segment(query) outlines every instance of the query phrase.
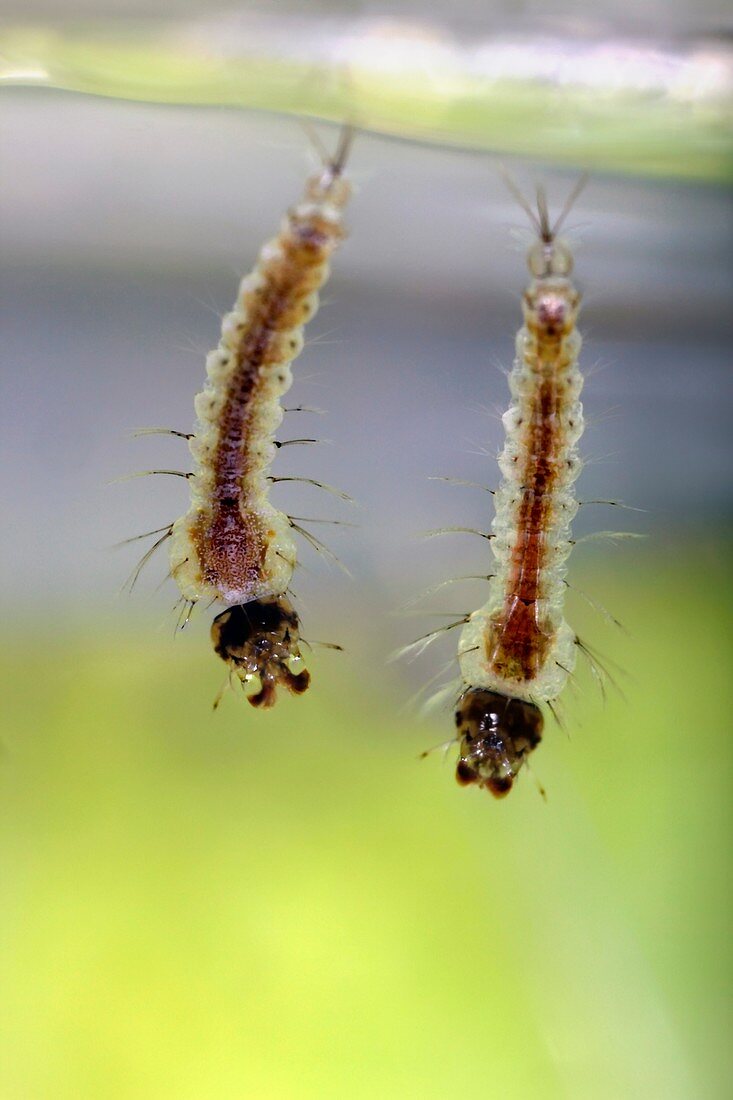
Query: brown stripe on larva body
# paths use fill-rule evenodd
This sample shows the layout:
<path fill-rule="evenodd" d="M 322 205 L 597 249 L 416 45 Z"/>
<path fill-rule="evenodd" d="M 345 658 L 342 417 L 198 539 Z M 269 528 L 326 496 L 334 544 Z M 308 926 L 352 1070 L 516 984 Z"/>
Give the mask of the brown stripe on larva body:
<path fill-rule="evenodd" d="M 262 572 L 265 550 L 272 533 L 251 503 L 261 486 L 252 484 L 251 472 L 255 462 L 253 447 L 261 448 L 264 442 L 254 430 L 262 404 L 273 400 L 267 385 L 279 365 L 287 366 L 299 344 L 291 332 L 305 322 L 313 311 L 309 298 L 324 280 L 328 258 L 343 234 L 339 226 L 317 215 L 300 216 L 295 211 L 277 241 L 281 251 L 260 264 L 261 284 L 245 294 L 243 306 L 249 319 L 232 353 L 237 363 L 228 380 L 226 395 L 218 416 L 218 433 L 215 446 L 206 457 L 206 464 L 212 475 L 209 512 L 201 514 L 191 533 L 206 584 L 222 592 L 254 590 Z"/>
<path fill-rule="evenodd" d="M 544 583 L 554 546 L 549 536 L 554 520 L 555 495 L 559 486 L 565 485 L 570 441 L 566 424 L 571 399 L 565 380 L 567 370 L 574 365 L 574 356 L 565 348 L 565 337 L 573 331 L 577 294 L 569 283 L 544 291 L 540 282 L 536 292 L 528 294 L 524 304 L 529 341 L 524 359 L 533 383 L 520 404 L 522 414 L 521 449 L 523 457 L 520 476 L 521 491 L 515 514 L 514 538 L 505 579 L 503 606 L 490 617 L 486 639 L 486 657 L 490 672 L 504 681 L 531 682 L 544 666 L 554 637 L 555 625 L 543 610 L 547 594 Z"/>
<path fill-rule="evenodd" d="M 557 432 L 551 410 L 558 398 L 553 378 L 546 378 L 539 384 L 535 402 L 536 410 L 531 419 L 528 434 L 528 460 L 523 477 L 524 488 L 517 514 L 516 538 L 513 549 L 504 606 L 493 618 L 487 649 L 487 656 L 492 670 L 503 677 L 531 680 L 544 661 L 550 632 L 540 619 L 539 604 L 546 549 L 545 538 L 551 491 L 556 479 Z"/>

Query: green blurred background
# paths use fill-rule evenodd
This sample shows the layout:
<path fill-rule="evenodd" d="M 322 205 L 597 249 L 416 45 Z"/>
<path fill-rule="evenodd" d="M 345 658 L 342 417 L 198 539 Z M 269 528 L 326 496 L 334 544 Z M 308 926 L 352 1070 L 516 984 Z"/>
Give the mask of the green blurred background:
<path fill-rule="evenodd" d="M 121 103 L 43 89 L 8 89 L 0 122 L 4 361 L 1 440 L 6 528 L 2 548 L 3 658 L 0 1098 L 68 1098 L 725 1097 L 730 1079 L 730 442 L 730 208 L 720 184 L 669 182 L 691 172 L 596 171 L 570 222 L 584 307 L 588 463 L 578 487 L 581 499 L 620 498 L 646 513 L 583 508 L 576 529 L 633 528 L 646 541 L 578 546 L 570 580 L 625 623 L 620 632 L 571 592 L 568 613 L 582 636 L 625 671 L 604 703 L 587 672 L 564 702 L 566 734 L 551 721 L 534 763 L 548 801 L 527 774 L 504 803 L 454 784 L 451 757 L 417 755 L 452 734 L 450 710 L 423 717 L 405 702 L 450 656 L 455 639 L 414 665 L 386 664 L 390 651 L 440 620 L 392 613 L 424 584 L 487 568 L 485 544 L 461 536 L 425 545 L 413 537 L 423 528 L 490 521 L 485 494 L 425 480 L 435 473 L 493 483 L 506 381 L 525 270 L 511 233 L 525 228 L 490 155 L 358 136 L 351 229 L 295 377 L 292 399 L 326 407 L 325 418 L 291 417 L 290 435 L 323 435 L 334 445 L 282 452 L 276 472 L 320 477 L 353 493 L 360 505 L 351 514 L 307 487 L 281 487 L 276 502 L 301 514 L 357 521 L 329 538 L 354 577 L 340 577 L 307 552 L 296 589 L 306 636 L 344 643 L 345 655 L 315 651 L 311 692 L 260 715 L 232 695 L 212 714 L 223 668 L 209 648 L 207 614 L 174 639 L 164 561 L 151 565 L 132 598 L 116 596 L 135 551 L 107 552 L 112 542 L 169 521 L 185 507 L 186 489 L 173 478 L 108 484 L 125 471 L 185 463 L 185 447 L 166 437 L 128 441 L 127 430 L 157 423 L 188 430 L 207 351 L 243 272 L 300 188 L 310 154 L 294 120 L 232 109 Z M 581 141 L 573 156 L 507 162 L 525 188 L 542 179 L 557 207 L 585 162 Z M 426 606 L 460 612 L 478 606 L 482 589 L 470 585 Z"/>

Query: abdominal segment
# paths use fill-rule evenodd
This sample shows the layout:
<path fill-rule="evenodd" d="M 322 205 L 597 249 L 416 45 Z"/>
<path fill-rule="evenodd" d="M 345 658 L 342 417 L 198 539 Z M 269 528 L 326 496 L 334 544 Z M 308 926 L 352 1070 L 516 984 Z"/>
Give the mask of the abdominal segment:
<path fill-rule="evenodd" d="M 199 524 L 192 529 L 191 537 L 202 565 L 202 578 L 204 585 L 216 590 L 223 598 L 233 597 L 244 600 L 250 594 L 254 595 L 263 582 L 266 540 L 267 533 L 256 516 L 251 513 L 242 515 L 237 499 L 222 501 L 208 522 L 202 518 Z"/>
<path fill-rule="evenodd" d="M 502 612 L 492 617 L 488 626 L 486 642 L 486 665 L 496 677 L 504 681 L 514 681 L 532 682 L 544 664 L 552 635 L 552 624 L 546 619 L 540 622 L 538 601 L 526 601 L 515 594 L 507 598 L 506 605 Z"/>

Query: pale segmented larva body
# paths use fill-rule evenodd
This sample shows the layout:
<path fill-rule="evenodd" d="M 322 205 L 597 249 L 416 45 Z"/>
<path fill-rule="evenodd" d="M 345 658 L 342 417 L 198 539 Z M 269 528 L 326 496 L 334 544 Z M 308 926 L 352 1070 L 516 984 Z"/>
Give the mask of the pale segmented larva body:
<path fill-rule="evenodd" d="M 532 279 L 523 299 L 524 324 L 517 335 L 515 363 L 508 379 L 513 400 L 503 419 L 507 439 L 498 461 L 504 480 L 496 493 L 491 542 L 495 562 L 487 603 L 468 618 L 459 641 L 459 665 L 465 688 L 457 704 L 456 721 L 461 748 L 457 774 L 460 783 L 478 783 L 499 797 L 508 792 L 523 760 L 540 741 L 543 719 L 537 703 L 556 699 L 575 665 L 576 637 L 563 615 L 566 561 L 571 549 L 570 524 L 578 508 L 572 486 L 582 466 L 576 445 L 583 430 L 583 414 L 579 398 L 583 381 L 577 362 L 581 341 L 575 323 L 581 298 L 569 278 L 573 261 L 566 243 L 556 238 L 540 205 L 540 237 L 527 256 Z"/>
<path fill-rule="evenodd" d="M 195 402 L 198 423 L 189 444 L 194 461 L 189 511 L 173 524 L 170 548 L 171 573 L 186 601 L 219 602 L 227 606 L 211 625 L 215 649 L 245 684 L 259 679 L 260 690 L 249 698 L 254 705 L 272 705 L 277 683 L 298 694 L 307 688 L 310 674 L 302 668 L 297 617 L 286 595 L 297 559 L 292 520 L 269 501 L 270 467 L 277 445 L 273 436 L 284 417 L 280 400 L 292 384 L 291 364 L 303 347 L 303 327 L 318 308 L 318 291 L 329 275 L 329 258 L 344 236 L 342 212 L 352 189 L 342 174 L 346 143 L 342 142 L 340 155 L 308 179 L 303 200 L 286 215 L 279 234 L 262 248 L 254 271 L 242 280 L 235 306 L 223 319 L 219 346 L 207 356 L 207 382 Z"/>

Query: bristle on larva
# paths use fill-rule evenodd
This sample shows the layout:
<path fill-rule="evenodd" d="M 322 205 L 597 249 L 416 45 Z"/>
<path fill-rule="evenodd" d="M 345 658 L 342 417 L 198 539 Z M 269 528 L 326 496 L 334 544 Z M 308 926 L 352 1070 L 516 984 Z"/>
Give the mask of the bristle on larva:
<path fill-rule="evenodd" d="M 578 508 L 572 486 L 582 467 L 576 446 L 584 428 L 580 398 L 583 381 L 577 362 L 582 341 L 575 326 L 581 297 L 570 280 L 573 259 L 566 243 L 556 237 L 557 224 L 551 229 L 543 194 L 538 192 L 538 213 L 533 218 L 539 237 L 527 254 L 532 279 L 523 297 L 524 324 L 516 337 L 516 359 L 508 380 L 513 400 L 503 417 L 506 438 L 498 463 L 504 480 L 494 496 L 495 510 L 491 536 L 494 563 L 487 602 L 470 616 L 459 639 L 459 665 L 464 688 L 457 705 L 456 720 L 460 754 L 456 778 L 463 784 L 477 783 L 498 797 L 507 794 L 524 759 L 540 741 L 543 719 L 538 703 L 555 700 L 575 666 L 577 638 L 563 616 L 566 564 L 571 549 L 570 524 Z"/>
<path fill-rule="evenodd" d="M 187 602 L 218 602 L 228 608 L 214 621 L 214 648 L 244 684 L 259 681 L 259 690 L 249 698 L 256 706 L 274 703 L 276 683 L 298 693 L 307 687 L 308 672 L 293 672 L 301 663 L 298 619 L 286 595 L 297 560 L 292 521 L 269 501 L 270 468 L 277 446 L 274 435 L 283 418 L 281 399 L 292 384 L 291 364 L 303 348 L 303 327 L 318 310 L 318 291 L 328 278 L 330 257 L 345 235 L 341 216 L 352 189 L 343 172 L 348 139 L 342 136 L 336 155 L 307 180 L 302 201 L 287 213 L 278 235 L 263 246 L 253 272 L 242 280 L 234 307 L 223 319 L 219 346 L 206 357 L 207 381 L 194 403 L 198 420 L 189 444 L 194 463 L 189 511 L 173 524 L 170 548 L 171 574 Z"/>

